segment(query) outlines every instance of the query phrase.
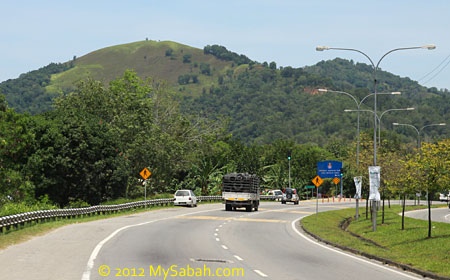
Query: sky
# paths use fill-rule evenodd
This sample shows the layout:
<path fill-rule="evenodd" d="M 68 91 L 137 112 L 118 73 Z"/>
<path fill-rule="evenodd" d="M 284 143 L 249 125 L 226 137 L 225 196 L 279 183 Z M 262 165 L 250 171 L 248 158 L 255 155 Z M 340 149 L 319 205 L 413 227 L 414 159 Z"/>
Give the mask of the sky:
<path fill-rule="evenodd" d="M 278 66 L 302 67 L 338 57 L 369 63 L 367 58 L 357 52 L 331 50 L 320 52 L 315 51 L 317 45 L 357 49 L 365 53 L 376 63 L 388 51 L 398 48 L 436 44 L 436 50 L 422 49 L 392 52 L 380 62 L 381 69 L 418 81 L 424 86 L 450 89 L 450 0 L 379 0 L 373 1 L 319 0 L 229 0 L 225 1 L 181 0 L 164 1 L 140 0 L 96 0 L 58 1 L 42 0 L 38 1 L 0 0 L 0 81 L 16 78 L 21 74 L 40 68 L 52 62 L 64 62 L 104 47 L 144 40 L 169 40 L 199 48 L 214 44 L 222 45 L 234 52 L 245 55 L 258 62 L 275 61 Z"/>

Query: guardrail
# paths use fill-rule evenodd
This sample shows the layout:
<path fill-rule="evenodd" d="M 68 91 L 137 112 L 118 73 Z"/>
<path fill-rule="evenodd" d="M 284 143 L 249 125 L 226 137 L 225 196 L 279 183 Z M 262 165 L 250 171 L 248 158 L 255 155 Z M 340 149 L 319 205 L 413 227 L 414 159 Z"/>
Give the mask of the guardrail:
<path fill-rule="evenodd" d="M 157 199 L 142 201 L 131 202 L 115 205 L 100 205 L 82 208 L 60 209 L 41 210 L 0 217 L 0 232 L 5 232 L 13 228 L 17 228 L 20 226 L 24 226 L 28 223 L 37 222 L 45 222 L 58 219 L 59 218 L 67 218 L 69 219 L 79 217 L 97 215 L 101 215 L 107 213 L 115 213 L 124 210 L 135 208 L 150 206 L 168 206 L 173 203 L 174 198 L 170 198 L 166 199 Z M 222 201 L 222 196 L 199 196 L 197 201 Z M 275 196 L 261 196 L 261 200 L 275 200 Z"/>

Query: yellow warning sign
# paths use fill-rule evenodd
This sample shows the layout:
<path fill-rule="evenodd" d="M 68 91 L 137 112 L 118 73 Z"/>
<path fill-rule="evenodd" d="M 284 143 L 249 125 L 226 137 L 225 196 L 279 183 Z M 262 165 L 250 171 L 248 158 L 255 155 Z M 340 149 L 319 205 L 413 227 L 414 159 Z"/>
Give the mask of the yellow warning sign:
<path fill-rule="evenodd" d="M 323 183 L 323 181 L 321 177 L 317 176 L 312 180 L 312 181 L 315 186 L 318 187 Z"/>
<path fill-rule="evenodd" d="M 146 168 L 145 168 L 138 174 L 142 175 L 140 176 L 146 180 L 151 174 L 151 172 Z"/>
<path fill-rule="evenodd" d="M 340 179 L 336 177 L 332 180 L 336 185 L 340 182 Z"/>

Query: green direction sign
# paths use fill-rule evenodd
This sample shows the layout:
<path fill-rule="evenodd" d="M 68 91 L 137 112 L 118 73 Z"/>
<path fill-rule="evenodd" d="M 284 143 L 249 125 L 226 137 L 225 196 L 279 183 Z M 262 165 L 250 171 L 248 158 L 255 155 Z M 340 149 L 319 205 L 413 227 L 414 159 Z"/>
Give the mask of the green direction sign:
<path fill-rule="evenodd" d="M 306 186 L 307 189 L 313 189 L 316 187 L 313 185 L 308 186 L 310 185 Z"/>

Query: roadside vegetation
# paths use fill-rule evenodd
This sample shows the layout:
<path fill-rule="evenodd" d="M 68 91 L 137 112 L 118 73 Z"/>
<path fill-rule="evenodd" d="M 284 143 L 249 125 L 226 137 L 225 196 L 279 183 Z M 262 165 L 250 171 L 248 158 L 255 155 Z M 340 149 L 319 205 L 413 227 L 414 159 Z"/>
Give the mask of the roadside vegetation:
<path fill-rule="evenodd" d="M 409 265 L 422 270 L 429 271 L 442 276 L 450 277 L 450 254 L 450 224 L 433 222 L 433 238 L 427 238 L 428 226 L 428 221 L 419 220 L 405 217 L 405 228 L 402 230 L 402 218 L 399 214 L 402 210 L 401 206 L 397 205 L 393 205 L 385 211 L 385 216 L 384 223 L 380 223 L 380 219 L 378 219 L 378 223 L 377 231 L 373 232 L 371 220 L 363 217 L 356 221 L 352 220 L 346 232 L 338 226 L 345 219 L 353 217 L 355 213 L 355 209 L 348 209 L 323 212 L 303 218 L 301 222 L 305 229 L 314 234 L 324 239 L 343 246 L 400 263 Z M 424 206 L 407 206 L 407 211 L 422 208 Z M 350 234 L 350 232 L 361 237 L 361 239 Z M 443 207 L 437 205 L 433 207 Z"/>

